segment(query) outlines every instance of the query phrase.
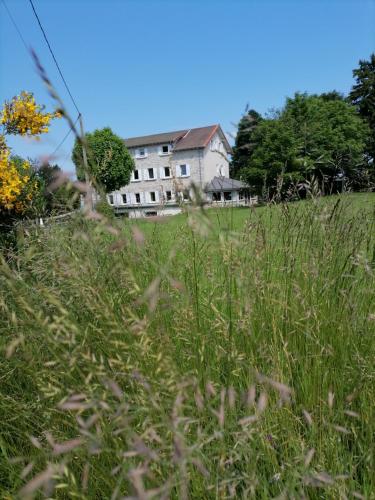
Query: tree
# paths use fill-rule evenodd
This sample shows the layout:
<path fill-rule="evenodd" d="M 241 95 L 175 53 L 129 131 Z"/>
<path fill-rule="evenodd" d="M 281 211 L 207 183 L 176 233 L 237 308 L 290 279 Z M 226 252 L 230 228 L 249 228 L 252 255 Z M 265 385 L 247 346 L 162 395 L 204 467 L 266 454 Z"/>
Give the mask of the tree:
<path fill-rule="evenodd" d="M 55 213 L 63 213 L 78 207 L 79 203 L 79 193 L 70 182 L 66 182 L 63 178 L 61 183 L 61 179 L 63 174 L 61 169 L 57 164 L 53 165 L 46 163 L 39 164 L 38 162 L 34 162 L 33 167 L 35 177 L 38 181 L 39 189 L 39 195 L 38 199 L 41 213 L 48 215 Z"/>
<path fill-rule="evenodd" d="M 357 108 L 361 116 L 366 120 L 370 127 L 371 131 L 367 145 L 367 150 L 369 155 L 375 164 L 375 52 L 370 57 L 369 61 L 363 60 L 359 60 L 359 67 L 353 70 L 353 75 L 356 81 L 349 95 L 350 100 Z"/>
<path fill-rule="evenodd" d="M 90 178 L 103 187 L 106 192 L 110 192 L 116 190 L 129 183 L 131 173 L 134 168 L 134 162 L 123 141 L 120 137 L 113 133 L 111 129 L 107 128 L 99 129 L 85 135 L 88 149 L 88 154 L 89 174 Z M 83 167 L 82 150 L 82 146 L 80 141 L 76 140 L 73 150 L 72 159 L 76 167 L 77 176 L 79 180 L 85 181 L 85 172 Z"/>
<path fill-rule="evenodd" d="M 291 186 L 304 180 L 318 179 L 323 187 L 331 191 L 336 180 L 345 177 L 349 179 L 358 178 L 358 172 L 366 166 L 364 151 L 369 132 L 368 128 L 353 106 L 334 92 L 332 93 L 321 96 L 296 93 L 293 98 L 288 98 L 284 107 L 273 119 L 263 120 L 257 127 L 252 136 L 254 147 L 246 166 L 240 172 L 240 177 L 260 192 L 262 185 L 260 171 L 264 171 L 263 184 L 272 196 L 282 188 L 285 193 Z"/>
<path fill-rule="evenodd" d="M 253 136 L 257 127 L 263 118 L 257 111 L 251 109 L 246 111 L 239 122 L 238 129 L 235 141 L 235 145 L 233 148 L 233 153 L 231 165 L 231 177 L 238 178 L 240 172 L 247 164 L 255 147 Z"/>
<path fill-rule="evenodd" d="M 0 136 L 0 220 L 10 222 L 15 218 L 25 216 L 32 207 L 32 201 L 35 194 L 39 189 L 33 177 L 33 173 L 30 162 L 12 154 L 6 142 L 5 135 L 17 135 L 25 137 L 38 137 L 42 134 L 48 132 L 51 120 L 62 115 L 58 112 L 49 113 L 44 111 L 44 107 L 36 103 L 32 93 L 24 91 L 10 100 L 6 101 L 0 113 L 0 122 L 2 129 Z"/>

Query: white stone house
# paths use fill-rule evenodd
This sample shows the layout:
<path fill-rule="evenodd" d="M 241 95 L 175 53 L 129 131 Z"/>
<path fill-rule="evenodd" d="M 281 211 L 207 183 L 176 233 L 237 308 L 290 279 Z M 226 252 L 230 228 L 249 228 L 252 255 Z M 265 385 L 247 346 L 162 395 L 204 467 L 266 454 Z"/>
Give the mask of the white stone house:
<path fill-rule="evenodd" d="M 188 203 L 192 192 L 191 188 L 193 184 L 199 189 L 206 200 L 211 201 L 218 198 L 217 191 L 204 191 L 214 179 L 219 179 L 227 189 L 223 193 L 223 198 L 237 200 L 244 184 L 229 179 L 229 161 L 228 157 L 231 153 L 231 148 L 219 124 L 205 127 L 189 129 L 146 136 L 130 138 L 124 141 L 135 162 L 135 168 L 132 174 L 130 183 L 119 190 L 108 194 L 108 200 L 118 214 L 126 213 L 131 217 L 139 217 L 159 215 L 167 215 L 179 213 L 184 203 Z M 231 195 L 225 194 L 230 191 Z"/>

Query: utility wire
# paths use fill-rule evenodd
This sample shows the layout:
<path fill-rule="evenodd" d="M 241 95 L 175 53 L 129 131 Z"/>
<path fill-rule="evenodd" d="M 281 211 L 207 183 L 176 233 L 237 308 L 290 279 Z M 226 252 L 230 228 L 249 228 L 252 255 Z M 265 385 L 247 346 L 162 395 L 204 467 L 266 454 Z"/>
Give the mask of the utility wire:
<path fill-rule="evenodd" d="M 6 3 L 5 4 L 5 0 L 1 0 L 3 5 L 6 10 L 8 15 L 16 30 L 21 40 L 27 51 L 28 52 L 30 52 L 30 50 L 26 43 L 26 42 L 21 32 Z"/>
<path fill-rule="evenodd" d="M 51 155 L 51 157 L 55 156 L 56 152 L 58 151 L 70 134 L 72 132 L 73 128 L 71 126 L 67 133 L 58 145 L 54 151 Z M 80 118 L 80 114 L 79 114 L 75 121 L 73 125 L 74 126 L 76 125 Z"/>
<path fill-rule="evenodd" d="M 81 114 L 75 101 L 69 88 L 61 70 L 53 51 L 50 44 L 40 20 L 35 8 L 32 0 L 29 0 L 30 3 L 33 11 L 43 35 L 55 64 L 62 79 L 66 89 L 79 115 Z"/>

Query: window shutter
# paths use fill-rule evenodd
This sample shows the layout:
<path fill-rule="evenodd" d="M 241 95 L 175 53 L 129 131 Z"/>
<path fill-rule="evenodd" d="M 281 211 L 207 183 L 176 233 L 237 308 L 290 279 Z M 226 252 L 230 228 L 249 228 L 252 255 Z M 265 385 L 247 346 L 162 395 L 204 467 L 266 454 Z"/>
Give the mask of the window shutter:
<path fill-rule="evenodd" d="M 159 173 L 160 179 L 164 179 L 164 167 L 160 167 L 159 169 Z"/>
<path fill-rule="evenodd" d="M 179 165 L 176 165 L 176 175 L 177 177 L 181 177 L 181 170 Z"/>
<path fill-rule="evenodd" d="M 190 165 L 188 164 L 186 164 L 186 175 L 189 176 L 190 176 Z"/>
<path fill-rule="evenodd" d="M 159 195 L 159 191 L 155 191 L 155 200 L 158 204 L 160 198 Z"/>

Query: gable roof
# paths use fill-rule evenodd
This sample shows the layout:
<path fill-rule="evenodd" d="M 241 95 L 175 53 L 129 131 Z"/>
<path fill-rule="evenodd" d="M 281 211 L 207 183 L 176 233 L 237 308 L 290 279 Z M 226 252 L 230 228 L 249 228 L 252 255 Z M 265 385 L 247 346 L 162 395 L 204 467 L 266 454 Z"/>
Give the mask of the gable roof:
<path fill-rule="evenodd" d="M 207 192 L 212 192 L 226 190 L 237 190 L 244 189 L 248 186 L 241 181 L 236 180 L 225 177 L 218 177 L 216 176 L 206 185 L 205 190 Z"/>
<path fill-rule="evenodd" d="M 128 148 L 139 147 L 168 143 L 174 143 L 173 151 L 179 151 L 192 149 L 205 148 L 215 133 L 218 132 L 222 139 L 228 152 L 231 153 L 231 148 L 219 124 L 203 127 L 195 128 L 163 133 L 125 139 L 125 144 Z"/>

